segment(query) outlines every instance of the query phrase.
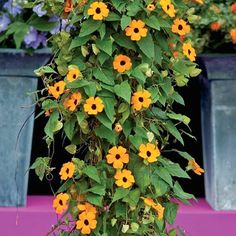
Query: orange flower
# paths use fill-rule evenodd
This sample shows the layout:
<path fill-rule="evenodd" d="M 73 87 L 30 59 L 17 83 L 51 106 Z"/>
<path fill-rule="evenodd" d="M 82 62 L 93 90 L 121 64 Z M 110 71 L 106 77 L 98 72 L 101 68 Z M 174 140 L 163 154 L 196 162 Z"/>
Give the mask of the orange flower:
<path fill-rule="evenodd" d="M 146 160 L 150 163 L 156 162 L 158 157 L 160 156 L 160 151 L 156 145 L 151 143 L 147 143 L 145 146 L 145 144 L 141 144 L 139 148 L 139 153 L 138 155 L 142 158 Z"/>
<path fill-rule="evenodd" d="M 65 99 L 63 104 L 65 108 L 72 112 L 76 110 L 77 106 L 80 104 L 82 96 L 80 92 L 76 92 L 78 93 L 74 93 L 70 96 Z"/>
<path fill-rule="evenodd" d="M 236 2 L 232 4 L 231 7 L 231 11 L 232 13 L 236 13 Z"/>
<path fill-rule="evenodd" d="M 90 6 L 87 13 L 89 13 L 87 14 L 93 16 L 93 19 L 96 20 L 102 20 L 107 17 L 109 13 L 109 9 L 108 9 L 106 4 L 102 2 L 93 2 Z"/>
<path fill-rule="evenodd" d="M 113 62 L 113 68 L 119 72 L 120 73 L 122 73 L 126 71 L 130 70 L 131 66 L 132 68 L 132 63 L 130 58 L 127 56 L 121 54 L 117 56 L 116 56 Z"/>
<path fill-rule="evenodd" d="M 76 65 L 70 65 L 68 69 L 67 77 L 67 81 L 70 82 L 72 82 L 78 79 L 79 77 L 80 75 L 81 77 L 81 73 L 79 69 Z"/>
<path fill-rule="evenodd" d="M 151 94 L 146 90 L 142 91 L 139 91 L 134 93 L 131 99 L 131 103 L 133 107 L 136 111 L 140 111 L 143 108 L 148 108 L 150 106 L 151 102 Z"/>
<path fill-rule="evenodd" d="M 48 93 L 52 95 L 54 98 L 58 99 L 64 92 L 66 84 L 64 81 L 58 81 L 60 82 L 56 82 L 53 86 L 48 86 Z"/>
<path fill-rule="evenodd" d="M 145 26 L 145 23 L 141 20 L 132 20 L 132 21 L 125 30 L 126 36 L 130 36 L 131 38 L 131 40 L 135 41 L 139 41 L 142 37 L 146 37 L 147 35 L 148 30 L 147 29 Z"/>
<path fill-rule="evenodd" d="M 162 207 L 162 205 L 158 203 L 157 202 L 156 204 L 152 198 L 146 198 L 142 197 L 142 200 L 143 198 L 145 204 L 148 206 L 149 206 L 155 210 L 158 216 L 158 220 L 162 220 L 164 215 L 164 207 Z"/>
<path fill-rule="evenodd" d="M 65 7 L 64 8 L 64 12 L 68 13 L 69 12 L 73 11 L 73 0 L 66 0 Z"/>
<path fill-rule="evenodd" d="M 118 187 L 128 188 L 132 186 L 135 182 L 134 177 L 132 174 L 132 172 L 126 169 L 125 169 L 121 171 L 117 171 L 114 177 L 116 180 L 116 182 L 115 182 Z"/>
<path fill-rule="evenodd" d="M 49 109 L 47 110 L 46 110 L 44 114 L 45 114 L 45 117 L 49 117 L 50 115 L 53 111 L 53 109 Z"/>
<path fill-rule="evenodd" d="M 189 160 L 188 164 L 188 168 L 193 170 L 197 175 L 200 175 L 205 172 L 204 169 L 203 169 L 196 163 L 194 159 L 190 160 Z"/>
<path fill-rule="evenodd" d="M 128 163 L 129 161 L 129 154 L 127 153 L 127 149 L 121 146 L 118 147 L 118 148 L 115 146 L 110 149 L 109 150 L 107 155 L 106 156 L 107 161 L 109 164 L 113 164 L 113 167 L 117 169 L 119 169 L 123 168 L 124 164 Z"/>
<path fill-rule="evenodd" d="M 195 61 L 196 55 L 195 49 L 192 47 L 190 43 L 184 43 L 182 49 L 183 47 L 183 54 L 187 57 L 188 57 L 190 61 Z"/>
<path fill-rule="evenodd" d="M 93 228 L 94 229 L 95 229 L 97 225 L 96 216 L 96 215 L 92 213 L 88 213 L 84 212 L 79 215 L 79 219 L 80 220 L 76 221 L 76 229 L 80 230 L 82 234 L 90 234 Z"/>
<path fill-rule="evenodd" d="M 147 8 L 146 9 L 150 12 L 154 11 L 155 9 L 155 5 L 153 4 L 148 4 Z"/>
<path fill-rule="evenodd" d="M 87 203 L 82 204 L 78 204 L 77 207 L 79 210 L 79 211 L 88 213 L 92 213 L 96 215 L 97 213 L 97 211 L 96 206 L 95 208 L 92 204 L 85 202 Z"/>
<path fill-rule="evenodd" d="M 68 163 L 64 163 L 59 173 L 59 176 L 60 174 L 62 180 L 67 180 L 68 178 L 72 178 L 73 175 L 75 171 L 75 165 L 71 162 L 66 162 Z"/>
<path fill-rule="evenodd" d="M 174 58 L 178 58 L 179 54 L 179 52 L 178 51 L 174 51 L 173 54 Z"/>
<path fill-rule="evenodd" d="M 57 214 L 62 214 L 62 212 L 68 208 L 68 207 L 67 203 L 69 199 L 69 195 L 65 193 L 60 193 L 60 195 L 59 193 L 53 201 L 53 207 L 56 211 Z"/>
<path fill-rule="evenodd" d="M 102 112 L 104 108 L 103 101 L 102 102 L 101 98 L 97 97 L 91 97 L 87 99 L 84 105 L 84 111 L 88 113 L 90 115 L 96 115 L 101 112 Z"/>
<path fill-rule="evenodd" d="M 193 0 L 197 3 L 202 4 L 204 3 L 204 0 Z"/>
<path fill-rule="evenodd" d="M 220 22 L 214 22 L 210 24 L 210 27 L 212 31 L 218 31 L 221 27 L 221 26 Z"/>
<path fill-rule="evenodd" d="M 115 128 L 114 129 L 116 133 L 120 133 L 123 129 L 121 125 L 118 123 L 116 125 L 115 123 Z"/>
<path fill-rule="evenodd" d="M 236 28 L 235 28 L 231 30 L 230 33 L 231 38 L 234 44 L 235 42 L 236 44 Z"/>
<path fill-rule="evenodd" d="M 181 19 L 178 18 L 174 20 L 174 24 L 172 26 L 172 32 L 175 33 L 179 34 L 181 36 L 188 34 L 190 31 L 190 27 L 187 23 L 187 22 Z"/>
<path fill-rule="evenodd" d="M 174 6 L 171 2 L 171 0 L 160 0 L 160 4 L 165 13 L 171 17 L 171 18 L 175 17 L 175 15 L 176 11 Z"/>

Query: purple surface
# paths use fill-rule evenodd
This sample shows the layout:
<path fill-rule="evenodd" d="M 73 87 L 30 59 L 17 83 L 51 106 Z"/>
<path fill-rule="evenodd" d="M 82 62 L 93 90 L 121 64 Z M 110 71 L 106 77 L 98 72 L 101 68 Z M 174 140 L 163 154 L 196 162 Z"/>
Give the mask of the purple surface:
<path fill-rule="evenodd" d="M 44 236 L 51 227 L 52 225 L 56 223 L 57 217 L 52 208 L 52 197 L 44 196 L 29 196 L 27 207 L 19 208 L 0 208 L 0 223 L 1 235 L 8 236 Z M 236 223 L 236 211 L 214 211 L 209 206 L 202 198 L 197 203 L 193 202 L 192 206 L 181 205 L 178 216 L 175 224 L 178 225 L 185 229 L 186 236 L 225 236 L 227 235 L 234 236 L 234 227 Z"/>

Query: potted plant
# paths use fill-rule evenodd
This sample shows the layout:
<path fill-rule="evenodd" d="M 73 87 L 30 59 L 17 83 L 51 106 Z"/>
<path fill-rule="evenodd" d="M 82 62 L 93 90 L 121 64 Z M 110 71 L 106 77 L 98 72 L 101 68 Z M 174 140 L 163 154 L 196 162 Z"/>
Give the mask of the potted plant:
<path fill-rule="evenodd" d="M 175 91 L 175 87 L 185 85 L 190 77 L 198 75 L 200 71 L 195 63 L 195 51 L 187 37 L 183 41 L 182 37 L 190 33 L 190 27 L 185 14 L 188 8 L 184 1 L 148 1 L 136 0 L 132 1 L 110 0 L 103 1 L 89 0 L 72 1 L 68 0 L 64 3 L 53 1 L 45 1 L 45 10 L 49 13 L 67 19 L 73 26 L 69 33 L 63 30 L 51 37 L 54 58 L 48 65 L 37 70 L 37 75 L 41 75 L 44 85 L 43 91 L 35 91 L 37 102 L 48 118 L 45 128 L 45 140 L 49 148 L 48 157 L 38 157 L 32 167 L 41 180 L 45 177 L 60 176 L 62 186 L 56 191 L 52 206 L 61 217 L 48 233 L 58 235 L 169 235 L 185 234 L 182 230 L 167 226 L 174 223 L 178 207 L 176 199 L 186 203 L 194 196 L 183 191 L 177 178 L 190 178 L 187 171 L 192 170 L 200 176 L 204 171 L 189 154 L 174 147 L 175 140 L 184 145 L 182 134 L 189 134 L 183 127 L 188 127 L 190 119 L 184 115 L 174 113 L 172 106 L 175 102 L 184 105 L 184 99 Z M 54 155 L 54 146 L 55 136 L 59 132 L 68 144 L 64 147 L 71 156 L 58 171 L 52 164 L 53 158 L 64 158 Z M 186 158 L 186 170 L 178 164 L 177 156 Z M 84 158 L 80 154 L 81 148 L 86 148 L 86 154 Z M 173 50 L 173 45 L 179 50 L 177 55 Z"/>
<path fill-rule="evenodd" d="M 236 61 L 236 56 L 235 52 L 236 46 L 236 1 L 230 0 L 221 3 L 218 1 L 206 0 L 202 6 L 196 8 L 192 20 L 195 22 L 192 37 L 194 44 L 198 51 L 202 53 L 199 57 L 199 62 L 202 66 L 204 72 L 201 76 L 202 92 L 201 106 L 202 118 L 203 152 L 204 162 L 204 166 L 206 170 L 205 181 L 205 185 L 206 199 L 215 210 L 236 210 L 236 197 L 232 192 L 236 191 L 236 186 L 235 182 L 236 174 L 234 170 L 235 162 L 234 154 L 236 151 L 236 144 L 234 136 L 236 131 L 235 122 L 236 116 L 235 109 L 236 105 L 234 97 L 236 90 L 236 71 L 235 67 Z"/>
<path fill-rule="evenodd" d="M 25 205 L 26 200 L 28 177 L 27 171 L 29 168 L 31 153 L 31 147 L 34 117 L 34 109 L 33 100 L 25 93 L 37 90 L 38 81 L 33 72 L 33 70 L 47 63 L 51 56 L 48 50 L 45 49 L 47 37 L 52 33 L 59 30 L 59 21 L 53 20 L 47 24 L 49 18 L 45 14 L 42 3 L 38 3 L 34 4 L 34 1 L 30 1 L 26 4 L 22 1 L 10 1 L 1 1 L 0 24 L 0 62 L 1 66 L 0 73 L 0 120 L 1 126 L 0 143 L 1 141 L 0 154 L 1 165 L 0 169 L 1 173 L 0 182 L 1 186 L 0 195 L 0 206 L 20 206 Z"/>

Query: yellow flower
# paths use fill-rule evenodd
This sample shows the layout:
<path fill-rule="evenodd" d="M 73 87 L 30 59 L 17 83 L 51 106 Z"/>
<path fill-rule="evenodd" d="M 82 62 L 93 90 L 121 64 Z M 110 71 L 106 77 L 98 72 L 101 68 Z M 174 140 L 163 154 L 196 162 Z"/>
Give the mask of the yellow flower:
<path fill-rule="evenodd" d="M 155 5 L 153 4 L 148 4 L 147 9 L 149 12 L 156 10 L 155 9 Z"/>
<path fill-rule="evenodd" d="M 94 2 L 90 5 L 90 9 L 89 7 L 87 14 L 93 16 L 93 19 L 96 20 L 102 20 L 107 17 L 109 13 L 109 9 L 108 9 L 106 4 L 102 2 Z"/>
<path fill-rule="evenodd" d="M 135 182 L 134 177 L 131 172 L 132 171 L 130 171 L 126 169 L 119 171 L 117 171 L 114 177 L 116 180 L 116 182 L 115 182 L 118 187 L 128 188 L 132 186 Z"/>
<path fill-rule="evenodd" d="M 132 63 L 130 58 L 127 56 L 121 54 L 117 56 L 116 56 L 113 62 L 113 68 L 119 72 L 120 73 L 122 73 L 126 71 L 130 70 L 131 66 L 132 68 Z"/>
<path fill-rule="evenodd" d="M 175 17 L 176 10 L 175 9 L 174 5 L 172 4 L 170 0 L 161 0 L 160 3 L 161 6 L 165 13 L 171 17 L 171 18 Z"/>
<path fill-rule="evenodd" d="M 89 213 L 84 212 L 79 215 L 79 219 L 80 220 L 76 221 L 76 229 L 80 230 L 82 234 L 90 234 L 92 230 L 96 228 L 97 225 L 96 216 L 95 214 L 89 212 Z"/>
<path fill-rule="evenodd" d="M 80 75 L 81 77 L 81 73 L 79 69 L 76 65 L 71 65 L 70 67 L 69 65 L 67 76 L 67 80 L 68 82 L 72 82 L 78 79 L 79 77 Z"/>
<path fill-rule="evenodd" d="M 198 165 L 194 159 L 190 160 L 189 159 L 188 166 L 188 167 L 194 171 L 197 175 L 202 175 L 202 173 L 206 172 L 203 170 L 205 169 L 203 169 Z"/>
<path fill-rule="evenodd" d="M 151 198 L 146 198 L 142 197 L 142 200 L 143 198 L 145 204 L 148 206 L 149 206 L 155 210 L 157 214 L 158 218 L 158 220 L 162 220 L 163 219 L 164 211 L 164 207 L 162 207 L 162 205 L 158 203 L 155 203 L 153 199 Z"/>
<path fill-rule="evenodd" d="M 187 22 L 181 19 L 178 18 L 174 20 L 174 24 L 172 26 L 172 32 L 175 33 L 180 34 L 178 35 L 183 36 L 189 33 L 190 31 L 190 27 L 187 23 Z"/>
<path fill-rule="evenodd" d="M 183 54 L 187 57 L 188 57 L 190 61 L 195 61 L 196 57 L 196 53 L 194 48 L 192 47 L 190 43 L 183 43 L 183 48 L 182 46 L 183 50 Z"/>
<path fill-rule="evenodd" d="M 204 0 L 193 0 L 197 3 L 202 4 L 204 3 Z"/>
<path fill-rule="evenodd" d="M 125 164 L 129 162 L 129 154 L 127 153 L 127 149 L 121 146 L 118 146 L 118 148 L 115 146 L 110 149 L 109 149 L 108 153 L 106 157 L 108 163 L 113 165 L 114 168 L 119 169 L 123 168 L 124 162 Z"/>
<path fill-rule="evenodd" d="M 68 163 L 64 163 L 59 173 L 59 176 L 60 174 L 62 180 L 67 180 L 68 178 L 72 178 L 73 175 L 75 170 L 75 165 L 71 162 L 66 162 Z"/>
<path fill-rule="evenodd" d="M 86 112 L 90 115 L 96 115 L 101 112 L 102 112 L 104 108 L 103 101 L 102 102 L 101 98 L 98 97 L 94 98 L 96 97 L 91 97 L 87 99 L 85 105 L 84 103 L 84 108 L 85 112 Z"/>
<path fill-rule="evenodd" d="M 59 193 L 53 201 L 53 207 L 56 211 L 57 214 L 62 214 L 62 212 L 68 208 L 68 207 L 67 203 L 69 199 L 69 195 L 65 193 L 60 193 L 60 195 Z"/>
<path fill-rule="evenodd" d="M 82 97 L 80 92 L 76 92 L 78 93 L 74 93 L 70 96 L 65 99 L 63 104 L 65 108 L 72 112 L 76 110 L 77 106 L 80 104 L 81 100 Z"/>
<path fill-rule="evenodd" d="M 58 81 L 60 82 L 56 82 L 53 86 L 48 86 L 48 93 L 52 95 L 55 99 L 58 99 L 64 92 L 66 84 L 64 81 Z"/>
<path fill-rule="evenodd" d="M 139 156 L 146 160 L 150 163 L 156 162 L 158 157 L 160 156 L 160 151 L 156 145 L 151 143 L 147 143 L 145 146 L 145 144 L 141 144 L 139 148 Z"/>
<path fill-rule="evenodd" d="M 151 94 L 146 90 L 142 90 L 144 91 L 139 91 L 134 93 L 131 99 L 131 103 L 133 107 L 136 111 L 140 111 L 143 108 L 148 108 L 150 106 L 151 102 Z"/>
<path fill-rule="evenodd" d="M 115 128 L 114 129 L 116 133 L 120 133 L 123 129 L 121 125 L 118 123 L 116 125 L 115 123 Z"/>
<path fill-rule="evenodd" d="M 132 21 L 125 30 L 126 36 L 130 36 L 131 38 L 131 40 L 135 41 L 139 41 L 142 37 L 146 37 L 147 35 L 148 30 L 147 29 L 145 26 L 145 23 L 141 20 L 132 20 Z"/>
<path fill-rule="evenodd" d="M 97 211 L 96 206 L 95 208 L 92 204 L 85 202 L 87 203 L 82 204 L 78 204 L 77 207 L 81 212 L 92 213 L 96 215 L 97 213 Z"/>

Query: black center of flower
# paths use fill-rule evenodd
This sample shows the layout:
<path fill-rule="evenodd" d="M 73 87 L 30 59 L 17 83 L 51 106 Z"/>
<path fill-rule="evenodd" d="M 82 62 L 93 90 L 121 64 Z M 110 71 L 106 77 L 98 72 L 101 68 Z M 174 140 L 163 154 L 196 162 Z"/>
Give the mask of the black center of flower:
<path fill-rule="evenodd" d="M 59 200 L 59 205 L 63 205 L 63 204 L 62 200 Z"/>
<path fill-rule="evenodd" d="M 127 63 L 126 62 L 122 60 L 120 63 L 121 66 L 123 66 Z"/>
<path fill-rule="evenodd" d="M 94 110 L 96 110 L 97 107 L 96 104 L 94 104 L 90 107 Z"/>
<path fill-rule="evenodd" d="M 188 50 L 188 54 L 190 55 L 191 54 L 191 50 L 189 48 Z"/>
<path fill-rule="evenodd" d="M 78 101 L 76 98 L 74 101 L 74 105 L 77 105 Z"/>
<path fill-rule="evenodd" d="M 100 14 L 101 13 L 101 9 L 100 8 L 96 8 L 96 10 L 95 10 L 97 14 Z"/>
<path fill-rule="evenodd" d="M 181 26 L 180 24 L 178 27 L 179 30 L 182 30 L 183 28 L 182 24 Z"/>
<path fill-rule="evenodd" d="M 73 78 L 76 79 L 76 74 L 73 74 Z"/>
<path fill-rule="evenodd" d="M 69 169 L 67 167 L 66 172 L 68 175 L 69 173 Z"/>
<path fill-rule="evenodd" d="M 139 99 L 139 102 L 143 102 L 144 101 L 143 97 L 139 97 L 138 101 Z"/>
<path fill-rule="evenodd" d="M 58 86 L 56 86 L 56 91 L 59 92 L 60 91 L 60 87 Z"/>
<path fill-rule="evenodd" d="M 88 219 L 84 220 L 84 223 L 86 226 L 89 225 L 89 221 L 87 220 Z"/>
<path fill-rule="evenodd" d="M 167 6 L 167 10 L 171 9 L 170 8 L 169 3 Z"/>
<path fill-rule="evenodd" d="M 120 155 L 118 154 L 117 153 L 115 157 L 118 161 L 120 159 Z"/>
<path fill-rule="evenodd" d="M 123 177 L 123 182 L 127 182 L 127 178 L 125 177 Z"/>
<path fill-rule="evenodd" d="M 138 28 L 134 28 L 134 32 L 137 33 L 139 33 L 139 29 Z"/>
<path fill-rule="evenodd" d="M 147 151 L 146 154 L 149 158 L 151 156 L 151 152 L 149 151 Z"/>

